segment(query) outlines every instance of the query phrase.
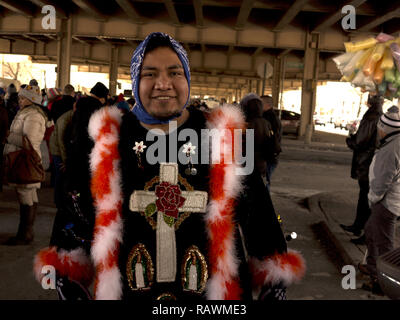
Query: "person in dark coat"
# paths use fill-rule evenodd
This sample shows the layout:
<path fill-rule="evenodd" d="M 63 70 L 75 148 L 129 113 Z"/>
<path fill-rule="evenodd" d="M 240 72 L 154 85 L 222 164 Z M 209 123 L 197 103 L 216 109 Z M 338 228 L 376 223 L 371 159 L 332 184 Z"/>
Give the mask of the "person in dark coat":
<path fill-rule="evenodd" d="M 353 151 L 351 174 L 351 178 L 358 180 L 359 188 L 359 195 L 355 220 L 352 225 L 340 225 L 344 230 L 352 233 L 356 236 L 360 236 L 371 213 L 368 202 L 369 182 L 369 168 L 373 158 L 376 149 L 378 145 L 377 129 L 377 125 L 379 118 L 382 114 L 383 97 L 378 95 L 371 95 L 370 93 L 367 103 L 368 108 L 361 121 L 357 132 L 346 139 L 347 146 Z M 365 242 L 365 236 L 363 234 L 360 238 L 352 239 L 352 242 L 361 244 Z"/>
<path fill-rule="evenodd" d="M 51 112 L 50 110 L 52 120 L 56 123 L 59 117 L 65 113 L 66 112 L 72 110 L 73 106 L 75 102 L 75 97 L 74 99 L 75 93 L 73 85 L 67 84 L 64 89 L 63 91 L 63 95 L 52 103 Z"/>
<path fill-rule="evenodd" d="M 261 99 L 263 103 L 263 118 L 269 122 L 271 126 L 271 152 L 268 153 L 267 164 L 267 178 L 268 186 L 270 185 L 272 174 L 276 168 L 278 164 L 279 156 L 282 150 L 281 148 L 282 128 L 281 122 L 279 118 L 275 113 L 273 107 L 273 101 L 272 97 L 268 95 L 263 95 Z"/>
<path fill-rule="evenodd" d="M 65 204 L 63 208 L 59 208 L 54 222 L 52 235 L 50 241 L 51 245 L 64 236 L 61 231 L 60 225 L 64 223 L 65 214 L 68 214 L 68 210 L 73 210 L 75 204 L 79 206 L 80 210 L 87 215 L 85 221 L 94 221 L 94 213 L 93 202 L 90 190 L 90 174 L 89 155 L 93 146 L 93 141 L 89 138 L 88 128 L 89 120 L 92 114 L 104 106 L 107 100 L 109 90 L 102 83 L 97 82 L 90 92 L 91 96 L 86 96 L 79 99 L 76 104 L 75 109 L 70 125 L 65 129 L 64 138 L 65 142 L 66 154 L 64 181 L 64 202 Z"/>
<path fill-rule="evenodd" d="M 262 177 L 266 184 L 268 180 L 267 175 L 267 155 L 269 147 L 269 140 L 271 136 L 271 126 L 269 122 L 265 120 L 262 116 L 262 102 L 259 96 L 253 93 L 250 93 L 243 98 L 240 103 L 242 109 L 246 117 L 247 127 L 249 129 L 254 129 L 254 161 L 255 167 Z"/>
<path fill-rule="evenodd" d="M 10 127 L 13 120 L 19 109 L 18 98 L 18 94 L 15 85 L 12 83 L 8 86 L 7 91 L 7 96 L 5 101 L 5 105 L 8 115 L 9 125 Z"/>

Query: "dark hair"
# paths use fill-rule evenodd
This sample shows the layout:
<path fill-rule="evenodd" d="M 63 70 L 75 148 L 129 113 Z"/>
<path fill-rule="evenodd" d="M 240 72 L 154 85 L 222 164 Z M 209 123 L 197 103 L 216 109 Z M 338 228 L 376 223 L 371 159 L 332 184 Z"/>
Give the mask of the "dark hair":
<path fill-rule="evenodd" d="M 242 109 L 245 114 L 246 120 L 247 121 L 248 121 L 254 118 L 261 117 L 262 115 L 262 104 L 261 100 L 257 99 L 250 99 L 252 100 L 248 100 L 245 104 L 242 105 Z"/>
<path fill-rule="evenodd" d="M 273 107 L 273 98 L 269 95 L 264 95 L 260 97 L 262 101 L 264 104 L 268 104 L 269 106 Z"/>
<path fill-rule="evenodd" d="M 379 95 L 371 95 L 371 93 L 368 97 L 367 104 L 368 104 L 372 107 L 377 107 L 379 108 L 383 106 L 384 100 L 383 96 Z"/>
<path fill-rule="evenodd" d="M 145 50 L 145 54 L 146 54 L 160 47 L 168 47 L 172 49 L 175 53 L 175 51 L 169 39 L 169 38 L 166 37 L 161 35 L 156 35 L 150 39 L 147 45 Z"/>

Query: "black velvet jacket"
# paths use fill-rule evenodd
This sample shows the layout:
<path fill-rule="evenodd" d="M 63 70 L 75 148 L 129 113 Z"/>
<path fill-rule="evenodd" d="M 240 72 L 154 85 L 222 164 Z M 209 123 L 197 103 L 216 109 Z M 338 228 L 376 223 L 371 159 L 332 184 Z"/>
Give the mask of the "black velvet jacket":
<path fill-rule="evenodd" d="M 182 281 L 184 271 L 185 254 L 187 249 L 192 246 L 196 246 L 205 259 L 205 264 L 209 267 L 207 255 L 209 248 L 207 229 L 204 217 L 205 213 L 198 213 L 180 214 L 179 223 L 175 229 L 177 257 L 177 271 L 175 283 L 156 283 L 155 277 L 148 290 L 136 290 L 132 281 L 135 277 L 134 267 L 138 257 L 132 258 L 132 251 L 139 244 L 144 245 L 146 252 L 139 257 L 146 260 L 144 266 L 150 260 L 156 266 L 156 215 L 148 217 L 145 212 L 132 212 L 129 208 L 129 200 L 134 190 L 144 190 L 153 191 L 157 184 L 160 168 L 159 164 L 149 164 L 146 159 L 146 151 L 140 155 L 142 167 L 138 163 L 139 157 L 133 149 L 135 142 L 143 141 L 148 150 L 155 142 L 146 140 L 147 131 L 131 112 L 123 116 L 120 131 L 119 149 L 121 158 L 122 187 L 124 199 L 123 204 L 123 240 L 119 254 L 119 266 L 123 280 L 123 299 L 155 299 L 166 293 L 170 294 L 180 300 L 185 299 L 204 299 L 204 290 L 196 293 L 185 290 Z M 284 253 L 287 249 L 285 240 L 274 210 L 272 202 L 259 174 L 255 172 L 245 177 L 244 189 L 236 203 L 234 219 L 236 223 L 234 234 L 235 240 L 236 254 L 240 262 L 239 270 L 241 285 L 243 292 L 242 299 L 251 300 L 251 283 L 246 254 L 261 260 L 265 257 L 278 253 Z M 93 219 L 87 219 L 90 226 L 81 228 L 79 219 L 72 219 L 72 214 L 65 210 L 63 218 L 57 224 L 53 244 L 61 248 L 70 248 L 82 246 L 82 242 L 77 241 L 72 235 L 66 236 L 65 225 L 72 222 L 76 230 L 75 235 L 82 230 L 82 238 L 91 237 L 92 223 Z M 187 164 L 181 164 L 178 160 L 178 165 L 180 178 L 179 183 L 181 190 L 188 190 L 209 191 L 209 164 L 193 164 L 197 171 L 197 175 L 186 175 Z M 201 129 L 205 128 L 206 120 L 205 116 L 200 110 L 190 110 L 190 117 L 182 126 L 177 129 L 177 135 L 174 139 L 185 129 L 189 128 L 195 130 L 200 141 Z M 169 162 L 170 153 L 170 134 L 165 136 L 167 154 L 165 159 L 160 159 L 160 162 Z M 198 159 L 201 159 L 201 143 L 190 140 L 195 146 Z M 177 153 L 182 145 L 190 141 L 187 136 L 185 141 L 178 141 Z M 84 241 L 88 253 L 91 241 Z M 238 225 L 242 228 L 243 240 L 240 235 Z M 145 278 L 146 286 L 150 283 Z M 151 271 L 146 268 L 145 273 Z"/>

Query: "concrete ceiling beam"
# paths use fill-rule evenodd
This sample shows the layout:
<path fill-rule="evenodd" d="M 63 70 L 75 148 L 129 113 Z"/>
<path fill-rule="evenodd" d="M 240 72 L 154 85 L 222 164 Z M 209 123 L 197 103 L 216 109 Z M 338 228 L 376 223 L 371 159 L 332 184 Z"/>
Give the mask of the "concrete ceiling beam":
<path fill-rule="evenodd" d="M 284 14 L 277 24 L 275 26 L 272 31 L 279 31 L 285 28 L 298 14 L 309 0 L 296 0 Z"/>
<path fill-rule="evenodd" d="M 2 6 L 16 13 L 32 18 L 33 16 L 33 12 L 27 8 L 16 1 L 11 1 L 1 0 L 0 2 L 0 6 Z"/>
<path fill-rule="evenodd" d="M 91 2 L 87 0 L 73 0 L 71 1 L 80 8 L 94 17 L 99 21 L 103 21 L 104 22 L 108 20 L 108 17 L 104 14 Z"/>
<path fill-rule="evenodd" d="M 325 29 L 331 26 L 341 19 L 343 16 L 342 12 L 339 9 L 332 14 L 327 18 L 326 18 L 311 31 L 313 32 L 320 32 Z M 353 0 L 343 4 L 343 6 L 348 5 L 354 6 L 356 8 L 365 3 L 368 0 Z M 358 14 L 361 12 L 357 12 Z"/>
<path fill-rule="evenodd" d="M 242 30 L 244 27 L 247 21 L 254 4 L 257 1 L 255 0 L 242 0 L 242 1 L 235 28 L 238 30 Z"/>
<path fill-rule="evenodd" d="M 139 24 L 140 24 L 144 23 L 143 18 L 144 17 L 141 17 L 133 5 L 131 1 L 125 0 L 116 0 L 117 3 L 123 10 L 132 20 L 132 22 Z"/>

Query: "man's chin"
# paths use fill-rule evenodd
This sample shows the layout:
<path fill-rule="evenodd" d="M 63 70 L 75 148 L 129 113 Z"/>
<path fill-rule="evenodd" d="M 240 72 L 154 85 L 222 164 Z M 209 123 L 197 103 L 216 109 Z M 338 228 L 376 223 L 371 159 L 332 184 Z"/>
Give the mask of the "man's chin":
<path fill-rule="evenodd" d="M 163 121 L 164 121 L 179 117 L 181 114 L 181 112 L 177 111 L 176 112 L 172 112 L 167 114 L 166 113 L 160 114 L 162 113 L 152 113 L 151 116 L 156 119 Z"/>

